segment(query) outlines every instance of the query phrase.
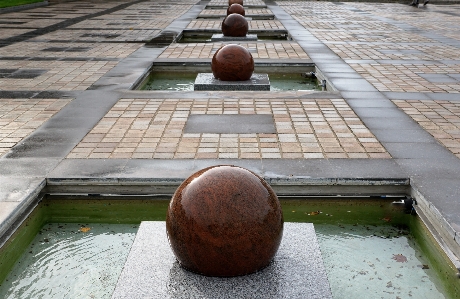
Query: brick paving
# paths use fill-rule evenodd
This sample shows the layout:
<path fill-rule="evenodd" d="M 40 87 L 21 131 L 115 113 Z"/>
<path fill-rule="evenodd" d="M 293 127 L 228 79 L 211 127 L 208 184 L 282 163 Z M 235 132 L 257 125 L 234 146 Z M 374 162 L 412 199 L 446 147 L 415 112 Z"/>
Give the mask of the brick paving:
<path fill-rule="evenodd" d="M 249 8 L 245 9 L 245 15 L 273 15 L 272 11 L 266 8 Z M 200 17 L 205 17 L 211 15 L 220 15 L 223 17 L 227 15 L 227 9 L 209 9 L 202 11 L 199 16 Z"/>
<path fill-rule="evenodd" d="M 34 43 L 32 48 L 30 42 L 20 42 L 15 44 L 0 48 L 0 56 L 4 60 L 17 57 L 34 58 L 54 57 L 57 61 L 60 58 L 86 58 L 87 60 L 96 59 L 121 59 L 126 57 L 142 46 L 142 45 L 135 43 L 73 43 L 69 42 L 53 43 L 40 42 Z"/>
<path fill-rule="evenodd" d="M 250 43 L 237 43 L 240 45 L 248 49 L 249 51 L 255 59 L 259 58 L 276 59 L 309 59 L 308 55 L 305 52 L 297 43 L 289 42 L 264 42 L 262 43 L 256 42 Z M 195 59 L 202 58 L 212 58 L 215 53 L 219 48 L 228 43 L 220 42 L 216 42 L 214 43 L 183 43 L 172 44 L 161 54 L 159 58 L 166 58 L 170 59 L 181 58 Z"/>
<path fill-rule="evenodd" d="M 0 69 L 20 69 L 26 71 L 42 71 L 44 73 L 34 78 L 0 78 L 1 90 L 31 90 L 35 91 L 52 90 L 63 90 L 67 91 L 76 90 L 85 90 L 116 65 L 119 61 L 31 61 L 15 60 L 11 61 L 5 60 L 0 60 Z"/>
<path fill-rule="evenodd" d="M 447 39 L 460 40 L 460 5 L 439 6 L 431 5 L 417 10 L 407 5 L 384 3 L 341 3 L 313 1 L 280 1 L 276 3 L 381 92 L 460 93 L 460 53 L 457 46 L 432 38 L 437 35 Z M 117 142 L 98 141 L 91 147 L 88 141 L 101 136 L 105 125 L 127 121 L 128 117 L 115 117 L 116 112 L 110 111 L 96 128 L 70 154 L 68 158 L 118 158 L 122 157 L 141 158 L 221 158 L 229 157 L 248 158 L 389 158 L 388 154 L 357 118 L 344 116 L 345 111 L 352 111 L 339 96 L 330 100 L 303 100 L 299 103 L 286 99 L 276 101 L 241 99 L 243 103 L 253 101 L 249 106 L 250 113 L 269 113 L 277 121 L 280 116 L 277 109 L 294 110 L 316 107 L 324 120 L 319 129 L 315 127 L 316 123 L 308 117 L 306 122 L 297 122 L 297 115 L 276 123 L 277 134 L 256 134 L 245 136 L 226 134 L 190 135 L 182 132 L 184 120 L 167 110 L 174 99 L 153 100 L 123 99 L 119 104 L 130 109 L 142 102 L 144 116 L 153 107 L 175 127 L 167 130 L 161 127 L 161 136 L 141 137 L 133 126 Z M 178 2 L 141 2 L 113 12 L 93 17 L 49 33 L 0 47 L 0 70 L 39 72 L 31 78 L 0 75 L 0 91 L 85 90 L 126 57 L 141 47 L 145 41 L 157 35 L 173 21 L 193 6 L 196 1 L 189 0 Z M 77 17 L 97 13 L 124 3 L 123 1 L 80 1 L 63 3 L 0 15 L 4 30 L 0 30 L 0 39 L 6 39 Z M 394 102 L 416 120 L 428 118 L 421 124 L 429 131 L 436 126 L 433 136 L 458 156 L 458 123 L 444 124 L 459 115 L 457 103 L 453 102 L 408 102 Z M 242 43 L 256 59 L 311 59 L 295 41 L 260 41 L 252 43 Z M 159 58 L 176 59 L 209 59 L 223 43 L 189 43 L 185 44 L 173 44 L 165 49 Z M 228 113 L 230 107 L 216 112 L 208 107 L 234 105 L 233 100 L 226 100 L 219 104 L 207 100 L 206 105 L 195 99 L 183 104 L 190 108 L 182 108 L 190 114 L 196 113 L 195 105 L 207 107 L 205 113 Z M 250 30 L 285 30 L 284 26 L 277 20 L 250 20 Z M 220 29 L 221 20 L 194 19 L 189 23 L 188 29 Z M 268 8 L 248 8 L 247 13 L 271 14 Z M 207 5 L 226 6 L 227 0 L 212 0 Z M 202 15 L 225 12 L 224 8 L 203 11 Z M 265 5 L 261 0 L 247 0 L 245 5 Z M 321 130 L 327 127 L 333 132 L 331 136 L 321 136 Z M 15 142 L 3 142 L 2 149 L 15 145 L 18 138 Z M 412 25 L 414 30 L 403 30 L 399 24 Z M 293 132 L 284 133 L 284 128 L 280 123 L 290 126 Z M 13 120 L 2 117 L 2 127 Z M 307 125 L 314 129 L 307 133 L 301 132 Z M 136 116 L 132 118 L 134 123 L 145 117 Z M 329 109 L 335 110 L 335 118 L 328 113 Z M 451 113 L 447 120 L 433 115 L 443 116 Z M 38 125 L 38 121 L 32 121 L 28 126 Z M 173 105 L 181 108 L 182 100 Z M 436 35 L 423 34 L 427 30 Z M 341 127 L 334 126 L 340 119 Z M 352 131 L 341 132 L 345 127 Z M 10 114 L 2 110 L 2 116 Z M 5 103 L 12 99 L 1 99 Z M 364 136 L 357 133 L 360 128 Z"/>
<path fill-rule="evenodd" d="M 72 100 L 68 99 L 0 99 L 0 156 L 4 155 L 11 148 L 45 122 L 67 104 Z"/>
<path fill-rule="evenodd" d="M 311 2 L 282 2 L 278 3 L 303 25 L 308 30 L 338 55 L 346 61 L 350 60 L 350 66 L 372 84 L 380 91 L 411 92 L 439 92 L 456 93 L 460 92 L 460 81 L 456 74 L 460 72 L 459 63 L 443 62 L 447 60 L 459 60 L 458 48 L 438 41 L 415 32 L 410 32 L 380 18 L 383 17 L 405 22 L 414 26 L 434 30 L 442 35 L 458 40 L 460 36 L 459 31 L 451 29 L 458 27 L 459 16 L 445 15 L 458 8 L 458 4 L 446 7 L 436 6 L 436 12 L 427 14 L 422 9 L 415 13 L 412 7 L 405 5 L 389 4 L 349 3 L 355 10 L 328 2 L 315 3 Z M 327 16 L 332 21 L 323 20 L 319 23 L 315 18 L 320 18 Z M 437 74 L 445 74 L 444 80 Z M 369 62 L 366 60 L 386 60 Z"/>
<path fill-rule="evenodd" d="M 407 101 L 395 100 L 393 102 L 416 121 L 428 132 L 455 155 L 460 158 L 460 103 L 448 101 L 437 101 L 411 100 Z"/>
<path fill-rule="evenodd" d="M 68 156 L 68 158 L 131 158 L 160 159 L 187 158 L 191 159 L 250 158 L 383 158 L 391 158 L 387 152 L 349 107 L 343 99 L 289 99 L 269 100 L 260 98 L 254 99 L 250 98 L 209 100 L 205 99 L 162 99 L 158 100 L 148 99 L 121 99 Z M 277 134 L 235 134 L 183 133 L 188 116 L 196 114 L 268 114 L 273 116 Z"/>
<path fill-rule="evenodd" d="M 223 6 L 227 7 L 228 5 L 228 0 L 211 0 L 208 4 L 208 6 Z M 261 0 L 245 0 L 244 2 L 244 6 L 261 5 L 265 5 L 265 2 Z"/>
<path fill-rule="evenodd" d="M 266 29 L 277 30 L 281 30 L 285 29 L 281 22 L 277 20 L 248 20 L 249 31 L 254 30 L 262 30 Z M 192 20 L 186 29 L 205 30 L 203 29 L 210 30 L 220 30 L 221 28 L 222 20 L 218 20 L 210 19 L 211 20 L 203 19 L 198 19 L 196 20 Z"/>

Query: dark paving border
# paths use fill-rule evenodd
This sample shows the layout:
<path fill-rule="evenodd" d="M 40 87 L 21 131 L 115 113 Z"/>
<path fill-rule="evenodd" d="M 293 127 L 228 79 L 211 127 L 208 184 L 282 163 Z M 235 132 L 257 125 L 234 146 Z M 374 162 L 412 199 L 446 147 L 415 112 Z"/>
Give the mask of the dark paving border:
<path fill-rule="evenodd" d="M 118 5 L 118 6 L 95 13 L 73 18 L 42 28 L 16 36 L 10 37 L 11 38 L 0 39 L 0 47 L 4 47 L 15 43 L 20 42 L 59 30 L 73 25 L 85 20 L 112 13 L 116 11 L 121 10 L 135 4 L 140 3 L 146 0 L 138 0 L 136 1 L 130 2 Z"/>

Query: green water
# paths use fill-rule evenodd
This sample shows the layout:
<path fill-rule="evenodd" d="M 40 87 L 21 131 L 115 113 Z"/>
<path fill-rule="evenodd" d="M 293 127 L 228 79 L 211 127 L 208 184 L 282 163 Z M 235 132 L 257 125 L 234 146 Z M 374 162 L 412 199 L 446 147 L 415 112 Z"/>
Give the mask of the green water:
<path fill-rule="evenodd" d="M 33 240 L 0 287 L 0 298 L 102 298 L 110 298 L 127 257 L 139 225 L 89 223 L 85 224 L 67 223 L 49 223 L 44 226 Z"/>
<path fill-rule="evenodd" d="M 404 213 L 400 205 L 393 204 L 387 199 L 364 200 L 360 199 L 338 200 L 282 200 L 284 219 L 288 222 L 309 222 L 314 223 L 332 291 L 335 298 L 459 298 L 459 283 L 454 271 L 429 237 L 418 217 Z M 0 298 L 109 298 L 133 241 L 139 222 L 143 220 L 164 220 L 169 199 L 119 200 L 54 198 L 44 200 L 7 245 L 0 250 L 0 265 L 3 273 L 8 266 L 7 258 L 13 258 L 19 247 L 23 249 L 18 262 L 10 266 L 12 270 L 0 286 Z M 25 234 L 24 231 L 39 231 L 36 235 Z"/>
<path fill-rule="evenodd" d="M 162 72 L 157 73 L 152 73 L 149 80 L 142 88 L 142 90 L 159 90 L 182 91 L 194 91 L 194 84 L 197 74 L 198 73 L 192 73 Z M 309 91 L 316 90 L 321 90 L 321 87 L 316 82 L 316 81 L 309 78 L 302 77 L 300 73 L 268 73 L 271 86 L 271 91 L 286 91 L 309 90 Z"/>
<path fill-rule="evenodd" d="M 334 298 L 360 298 L 364 293 L 366 298 L 446 298 L 442 293 L 442 286 L 436 286 L 435 272 L 430 267 L 430 262 L 418 251 L 408 230 L 388 226 L 336 225 L 321 224 L 315 227 L 329 281 Z"/>

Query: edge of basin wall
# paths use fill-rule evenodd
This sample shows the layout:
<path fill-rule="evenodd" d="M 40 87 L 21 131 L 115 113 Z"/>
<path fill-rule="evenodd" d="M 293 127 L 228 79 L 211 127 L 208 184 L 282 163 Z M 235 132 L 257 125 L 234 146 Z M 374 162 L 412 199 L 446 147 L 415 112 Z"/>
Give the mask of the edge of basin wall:
<path fill-rule="evenodd" d="M 315 64 L 315 74 L 317 79 L 319 83 L 323 82 L 322 84 L 323 88 L 327 91 L 333 92 L 337 92 L 339 91 L 331 82 Z"/>
<path fill-rule="evenodd" d="M 211 73 L 211 62 L 208 58 L 206 61 L 196 62 L 191 62 L 181 61 L 177 62 L 167 61 L 153 61 L 149 67 L 143 73 L 132 85 L 130 90 L 142 90 L 143 87 L 150 79 L 151 74 L 155 72 L 176 72 L 180 73 L 187 72 L 198 72 Z M 322 73 L 318 72 L 318 69 L 313 62 L 298 63 L 300 62 L 290 63 L 275 63 L 255 61 L 255 73 L 291 73 L 295 72 L 306 73 L 313 73 L 321 75 L 321 80 L 317 76 L 318 83 L 322 83 L 320 82 L 325 79 L 330 89 L 326 87 L 326 91 L 330 91 L 332 92 L 337 91 L 326 78 Z"/>
<path fill-rule="evenodd" d="M 4 246 L 10 238 L 35 209 L 43 198 L 45 194 L 40 192 L 39 194 L 29 198 L 29 200 L 24 200 L 24 203 L 20 203 L 5 219 L 0 219 L 3 222 L 0 222 L 0 249 Z"/>
<path fill-rule="evenodd" d="M 457 275 L 460 279 L 460 249 L 459 238 L 460 232 L 454 230 L 454 229 L 441 214 L 435 206 L 431 203 L 413 186 L 411 186 L 410 195 L 415 201 L 413 207 L 433 237 L 457 270 Z"/>
<path fill-rule="evenodd" d="M 427 228 L 446 255 L 460 273 L 460 247 L 458 236 L 460 232 L 456 232 L 439 212 L 420 192 L 410 185 L 409 179 L 376 179 L 316 178 L 276 178 L 264 177 L 279 196 L 336 196 L 340 195 L 345 196 L 378 196 L 387 195 L 410 196 L 415 199 L 414 208 Z M 49 178 L 41 188 L 23 200 L 13 212 L 0 222 L 0 249 L 35 208 L 42 199 L 45 194 L 59 194 L 86 195 L 91 194 L 110 195 L 172 195 L 179 185 L 183 182 L 183 178 L 158 179 L 131 179 L 109 178 L 105 179 L 81 178 L 71 178 L 67 179 Z"/>

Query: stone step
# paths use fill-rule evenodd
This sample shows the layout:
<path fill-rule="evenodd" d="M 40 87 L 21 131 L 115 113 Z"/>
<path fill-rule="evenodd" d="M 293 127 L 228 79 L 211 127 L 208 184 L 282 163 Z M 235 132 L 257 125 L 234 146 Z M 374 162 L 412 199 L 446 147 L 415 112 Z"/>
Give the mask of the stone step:
<path fill-rule="evenodd" d="M 269 266 L 260 271 L 249 275 L 229 278 L 207 277 L 187 271 L 180 267 L 173 254 L 168 242 L 165 222 L 149 221 L 141 223 L 125 265 L 111 299 L 162 298 L 265 298 L 281 298 L 300 299 L 319 298 L 323 299 L 332 298 L 330 288 L 313 224 L 309 223 L 284 223 L 283 239 L 275 258 Z"/>

